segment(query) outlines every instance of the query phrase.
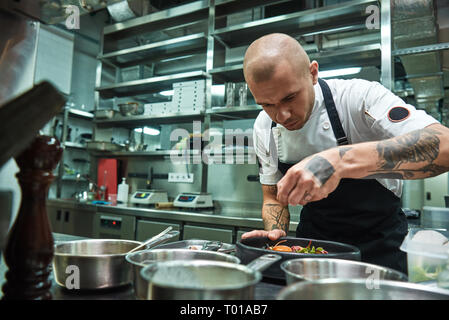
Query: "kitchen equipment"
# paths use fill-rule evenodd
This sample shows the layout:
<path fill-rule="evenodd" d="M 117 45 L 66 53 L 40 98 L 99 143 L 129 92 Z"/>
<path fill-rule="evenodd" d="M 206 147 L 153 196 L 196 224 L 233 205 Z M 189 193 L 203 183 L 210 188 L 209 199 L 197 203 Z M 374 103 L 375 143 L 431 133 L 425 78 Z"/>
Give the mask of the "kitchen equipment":
<path fill-rule="evenodd" d="M 231 82 L 227 82 L 229 83 L 225 83 L 225 97 L 226 107 L 232 107 L 236 105 L 235 100 L 235 94 L 236 84 Z"/>
<path fill-rule="evenodd" d="M 213 203 L 211 194 L 207 193 L 180 193 L 175 199 L 173 203 L 175 207 L 194 208 L 211 208 L 213 207 Z"/>
<path fill-rule="evenodd" d="M 136 295 L 139 299 L 146 299 L 148 294 L 148 282 L 142 277 L 140 273 L 143 268 L 152 263 L 162 261 L 182 260 L 183 261 L 200 260 L 221 261 L 239 264 L 241 260 L 236 257 L 222 253 L 208 251 L 185 249 L 161 249 L 155 248 L 155 249 L 136 252 L 126 255 L 126 260 L 132 265 L 133 269 L 134 290 Z"/>
<path fill-rule="evenodd" d="M 367 279 L 371 275 L 381 280 L 407 281 L 407 275 L 392 269 L 372 264 L 356 261 L 337 259 L 329 259 L 321 257 L 319 258 L 310 258 L 292 259 L 283 262 L 280 267 L 284 272 L 286 276 L 286 281 L 288 285 L 296 282 L 325 279 Z"/>
<path fill-rule="evenodd" d="M 193 239 L 189 239 L 191 240 L 185 240 L 167 243 L 156 246 L 155 249 L 192 249 L 203 250 L 205 244 L 212 242 L 208 240 Z M 234 252 L 235 250 L 235 245 L 227 243 L 222 243 L 221 247 L 216 251 L 218 252 L 225 253 Z"/>
<path fill-rule="evenodd" d="M 142 115 L 144 112 L 144 106 L 136 102 L 128 102 L 124 103 L 118 104 L 120 112 L 122 116 L 138 115 Z"/>
<path fill-rule="evenodd" d="M 155 190 L 137 190 L 131 197 L 130 202 L 134 204 L 143 205 L 150 205 L 155 204 L 161 202 L 168 202 L 168 199 L 167 192 L 162 190 L 158 190 L 154 189 Z"/>
<path fill-rule="evenodd" d="M 281 290 L 277 297 L 278 300 L 449 300 L 449 290 L 447 290 L 416 284 L 404 282 L 384 280 L 376 280 L 372 283 L 364 279 L 343 280 L 341 279 L 321 279 L 323 280 L 308 281 L 295 283 Z"/>
<path fill-rule="evenodd" d="M 262 278 L 261 271 L 282 258 L 278 255 L 274 254 L 268 254 L 258 258 L 247 266 L 227 262 L 199 260 L 187 261 L 178 260 L 174 261 L 165 261 L 153 263 L 142 269 L 141 274 L 142 278 L 148 283 L 148 294 L 147 299 L 152 300 L 167 299 L 211 300 L 250 299 L 254 299 L 254 287 Z"/>
<path fill-rule="evenodd" d="M 67 272 L 69 266 L 76 266 L 79 271 L 79 289 L 100 289 L 116 287 L 126 285 L 132 283 L 132 269 L 130 264 L 126 262 L 125 257 L 130 250 L 142 244 L 141 242 L 128 240 L 106 239 L 89 239 L 64 242 L 55 245 L 53 264 L 54 277 L 56 282 L 63 287 L 67 287 L 69 281 L 72 274 Z M 179 231 L 172 231 L 147 244 L 145 248 L 148 249 L 170 239 L 179 235 Z"/>
<path fill-rule="evenodd" d="M 316 247 L 321 247 L 329 253 L 325 255 L 325 258 L 336 258 L 340 259 L 360 261 L 361 257 L 360 250 L 354 246 L 342 243 L 329 241 L 290 237 L 282 237 L 275 241 L 270 240 L 265 237 L 251 237 L 253 238 L 242 239 L 236 243 L 236 256 L 240 258 L 243 264 L 247 264 L 254 259 L 262 255 L 275 252 L 281 256 L 282 260 L 272 265 L 263 272 L 263 275 L 268 278 L 280 280 L 285 280 L 285 273 L 280 268 L 280 264 L 286 260 L 298 258 L 317 258 L 316 254 L 311 254 L 284 252 L 279 252 L 265 249 L 266 245 L 272 246 L 282 240 L 288 240 L 281 244 L 289 246 L 298 245 L 304 247 L 312 240 L 312 245 Z"/>
<path fill-rule="evenodd" d="M 247 97 L 248 87 L 246 82 L 243 82 L 238 84 L 239 100 L 239 106 L 247 106 Z"/>
<path fill-rule="evenodd" d="M 124 145 L 119 144 L 114 142 L 98 141 L 88 141 L 86 146 L 88 150 L 97 151 L 107 151 L 111 152 L 116 151 L 120 151 L 124 149 Z"/>
<path fill-rule="evenodd" d="M 139 250 L 148 244 L 154 242 L 155 239 L 157 239 L 161 238 L 166 234 L 170 232 L 170 231 L 174 228 L 170 226 L 164 230 L 160 233 L 146 241 L 137 247 L 134 248 L 129 251 L 128 254 Z M 171 232 L 174 234 L 179 235 L 179 231 L 173 231 L 175 232 Z M 176 235 L 172 235 L 174 236 Z"/>
<path fill-rule="evenodd" d="M 97 160 L 97 184 L 100 190 L 98 199 L 107 201 L 109 194 L 115 194 L 117 189 L 117 181 L 118 163 L 117 159 L 112 159 L 102 158 Z"/>
<path fill-rule="evenodd" d="M 449 244 L 447 241 L 449 236 L 449 232 L 441 229 L 433 229 L 411 228 L 404 240 L 400 248 L 403 251 L 407 252 L 407 262 L 409 281 L 412 282 L 421 282 L 425 281 L 436 280 L 440 272 L 444 270 L 447 261 L 449 257 L 448 253 L 449 249 Z"/>

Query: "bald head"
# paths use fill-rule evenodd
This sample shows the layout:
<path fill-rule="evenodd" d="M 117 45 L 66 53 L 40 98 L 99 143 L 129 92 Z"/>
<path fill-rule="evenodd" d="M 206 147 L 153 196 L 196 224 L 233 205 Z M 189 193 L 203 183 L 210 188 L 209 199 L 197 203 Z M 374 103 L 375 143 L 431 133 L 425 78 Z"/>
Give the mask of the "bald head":
<path fill-rule="evenodd" d="M 285 34 L 277 33 L 273 33 L 262 37 L 254 41 L 248 48 L 245 54 L 243 66 L 244 77 L 247 82 L 251 81 L 256 83 L 269 80 L 274 73 L 277 66 L 281 63 L 286 63 L 296 72 L 301 76 L 306 75 L 309 71 L 310 60 L 302 47 L 297 40 Z"/>

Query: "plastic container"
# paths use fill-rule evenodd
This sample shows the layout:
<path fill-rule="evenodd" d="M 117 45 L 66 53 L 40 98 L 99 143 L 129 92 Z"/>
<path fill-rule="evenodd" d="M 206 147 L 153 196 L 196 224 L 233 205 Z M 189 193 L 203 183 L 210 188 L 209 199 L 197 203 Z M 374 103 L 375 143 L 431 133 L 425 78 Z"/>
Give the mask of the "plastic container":
<path fill-rule="evenodd" d="M 435 245 L 427 242 L 427 240 L 422 240 L 414 239 L 415 235 L 420 231 L 430 231 L 437 232 L 449 239 L 449 232 L 437 229 L 425 229 L 411 228 L 408 234 L 405 238 L 400 248 L 403 251 L 407 253 L 408 275 L 410 282 L 420 282 L 437 280 L 439 274 L 444 270 L 449 257 L 448 256 L 448 245 Z"/>
<path fill-rule="evenodd" d="M 118 185 L 117 202 L 122 203 L 127 203 L 128 201 L 129 186 L 130 185 L 126 184 L 126 178 L 122 178 L 122 183 Z"/>

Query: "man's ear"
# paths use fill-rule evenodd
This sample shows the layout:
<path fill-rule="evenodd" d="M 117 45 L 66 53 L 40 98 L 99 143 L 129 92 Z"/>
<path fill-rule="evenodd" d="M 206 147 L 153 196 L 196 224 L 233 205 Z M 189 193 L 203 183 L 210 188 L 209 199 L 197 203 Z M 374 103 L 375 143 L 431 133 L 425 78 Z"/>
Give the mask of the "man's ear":
<path fill-rule="evenodd" d="M 313 60 L 310 64 L 309 66 L 310 72 L 312 76 L 313 84 L 314 86 L 318 81 L 318 75 L 319 65 L 317 61 Z"/>

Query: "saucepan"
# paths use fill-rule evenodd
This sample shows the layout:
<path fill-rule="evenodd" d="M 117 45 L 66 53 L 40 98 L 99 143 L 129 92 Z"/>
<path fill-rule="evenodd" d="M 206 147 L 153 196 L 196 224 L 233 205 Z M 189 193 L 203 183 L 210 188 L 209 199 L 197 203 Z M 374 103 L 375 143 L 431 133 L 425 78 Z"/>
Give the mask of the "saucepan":
<path fill-rule="evenodd" d="M 54 277 L 57 284 L 63 287 L 70 285 L 74 286 L 79 289 L 100 289 L 116 287 L 127 285 L 131 283 L 133 279 L 132 274 L 132 267 L 125 259 L 126 255 L 132 250 L 143 244 L 142 249 L 148 249 L 179 235 L 179 231 L 171 231 L 158 237 L 154 237 L 144 243 L 130 240 L 108 239 L 92 239 L 63 242 L 55 245 L 53 264 Z M 79 287 L 75 286 L 75 273 L 77 273 L 79 282 Z"/>
<path fill-rule="evenodd" d="M 408 277 L 404 273 L 382 266 L 356 261 L 339 259 L 317 258 L 303 258 L 299 259 L 293 259 L 285 261 L 279 267 L 285 272 L 287 285 L 297 282 L 304 281 L 310 281 L 324 279 L 374 279 L 398 281 L 408 281 Z"/>
<path fill-rule="evenodd" d="M 254 237 L 240 240 L 236 245 L 236 256 L 240 259 L 242 264 L 246 264 L 258 257 L 265 254 L 274 253 L 278 254 L 283 258 L 262 272 L 264 277 L 271 279 L 285 281 L 285 274 L 280 268 L 281 263 L 289 259 L 306 258 L 315 258 L 322 257 L 327 258 L 361 261 L 361 255 L 360 250 L 356 247 L 351 245 L 338 242 L 302 238 L 286 237 L 282 237 L 274 242 L 266 237 Z M 267 246 L 274 247 L 278 242 L 282 242 L 282 245 L 290 246 L 297 246 L 306 247 L 310 244 L 315 247 L 320 247 L 327 251 L 327 254 L 313 254 L 303 253 L 283 252 L 275 251 L 267 249 Z"/>
<path fill-rule="evenodd" d="M 126 260 L 132 265 L 133 271 L 133 275 L 134 291 L 137 298 L 142 299 L 146 299 L 148 294 L 148 284 L 142 277 L 140 273 L 143 268 L 148 265 L 155 262 L 164 261 L 182 260 L 183 261 L 200 260 L 221 261 L 239 264 L 240 260 L 237 257 L 222 253 L 202 250 L 182 249 L 154 249 L 150 250 L 146 250 L 132 253 L 126 255 Z"/>
<path fill-rule="evenodd" d="M 147 282 L 148 288 L 148 294 L 147 299 L 152 300 L 177 300 L 181 299 L 198 300 L 245 300 L 254 298 L 255 285 L 262 279 L 261 271 L 282 258 L 278 255 L 274 254 L 268 254 L 260 257 L 246 266 L 234 263 L 219 261 L 198 260 L 184 261 L 180 260 L 156 262 L 149 265 L 142 269 L 141 274 L 142 278 Z"/>
<path fill-rule="evenodd" d="M 288 286 L 280 291 L 276 299 L 281 300 L 449 300 L 449 290 L 406 282 L 386 280 L 366 279 L 323 279 L 321 280 L 298 282 Z"/>

